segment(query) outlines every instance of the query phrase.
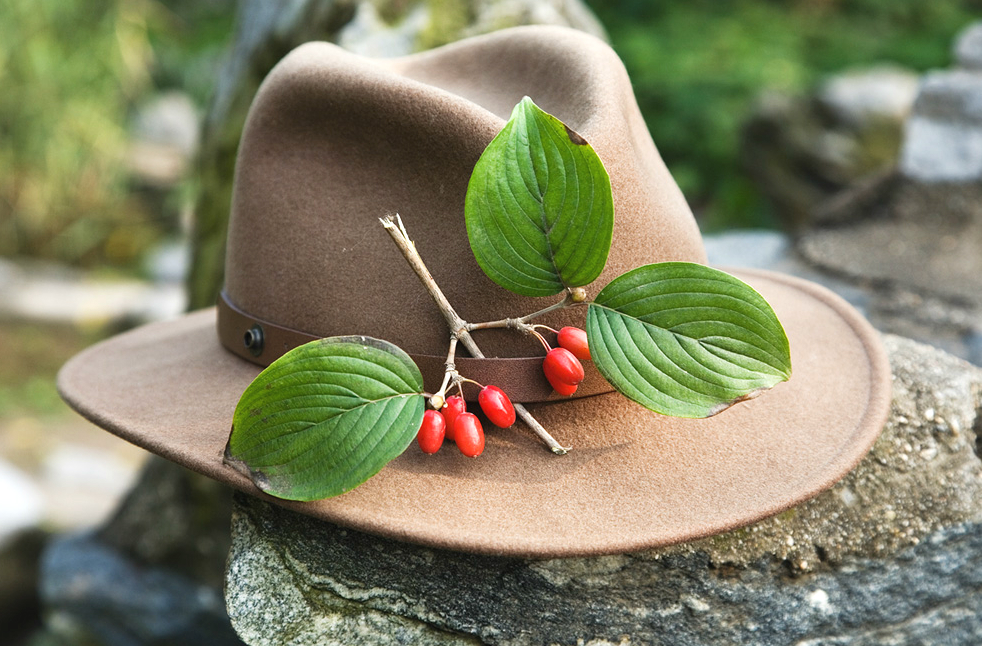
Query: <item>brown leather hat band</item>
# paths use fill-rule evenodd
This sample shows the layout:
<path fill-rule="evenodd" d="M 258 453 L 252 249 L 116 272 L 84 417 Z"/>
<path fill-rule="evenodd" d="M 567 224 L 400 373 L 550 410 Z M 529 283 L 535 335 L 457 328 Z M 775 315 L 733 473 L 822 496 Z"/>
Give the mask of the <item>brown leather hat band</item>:
<path fill-rule="evenodd" d="M 253 317 L 240 310 L 229 301 L 226 294 L 222 293 L 218 301 L 218 318 L 217 329 L 220 342 L 226 349 L 255 364 L 265 367 L 290 350 L 320 337 Z M 542 357 L 490 358 L 457 357 L 455 362 L 458 373 L 482 384 L 499 386 L 514 402 L 529 403 L 568 399 L 555 393 L 542 373 Z M 410 354 L 423 374 L 425 390 L 432 393 L 440 388 L 445 369 L 445 356 Z M 582 397 L 610 392 L 614 390 L 590 362 L 584 362 L 585 378 L 572 397 Z M 469 384 L 464 387 L 465 399 L 477 400 L 478 388 Z"/>

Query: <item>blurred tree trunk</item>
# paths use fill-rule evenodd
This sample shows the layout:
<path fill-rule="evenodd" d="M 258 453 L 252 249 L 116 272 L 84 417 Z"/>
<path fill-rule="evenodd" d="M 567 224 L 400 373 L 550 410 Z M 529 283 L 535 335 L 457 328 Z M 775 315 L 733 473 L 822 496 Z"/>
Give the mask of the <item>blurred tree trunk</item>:
<path fill-rule="evenodd" d="M 188 284 L 190 309 L 214 305 L 223 281 L 225 243 L 235 161 L 240 136 L 250 104 L 262 80 L 279 59 L 295 47 L 308 40 L 332 40 L 340 29 L 354 17 L 356 0 L 295 0 L 273 3 L 263 0 L 242 0 L 239 7 L 237 31 L 228 59 L 217 81 L 215 92 L 204 123 L 202 146 L 197 164 L 200 184 L 192 240 L 192 262 Z"/>

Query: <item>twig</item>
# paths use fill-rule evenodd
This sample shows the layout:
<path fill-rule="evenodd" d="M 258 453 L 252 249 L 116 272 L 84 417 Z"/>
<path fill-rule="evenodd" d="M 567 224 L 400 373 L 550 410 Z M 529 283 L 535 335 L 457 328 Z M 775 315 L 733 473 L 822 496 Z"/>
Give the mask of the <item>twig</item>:
<path fill-rule="evenodd" d="M 474 358 L 486 358 L 468 331 L 467 323 L 458 315 L 437 284 L 416 249 L 398 214 L 379 219 L 382 225 L 390 235 L 437 305 L 450 328 L 452 337 L 459 339 Z M 514 407 L 517 415 L 534 431 L 553 453 L 560 455 L 567 453 L 569 449 L 559 444 L 553 437 L 528 411 L 523 405 L 516 403 Z"/>
<path fill-rule="evenodd" d="M 567 290 L 562 300 L 547 307 L 527 315 L 516 318 L 510 318 L 493 321 L 478 323 L 468 323 L 466 326 L 469 331 L 482 329 L 501 328 L 511 328 L 523 331 L 527 331 L 529 327 L 529 321 L 549 313 L 553 311 L 565 308 L 578 302 L 573 295 L 571 291 Z"/>

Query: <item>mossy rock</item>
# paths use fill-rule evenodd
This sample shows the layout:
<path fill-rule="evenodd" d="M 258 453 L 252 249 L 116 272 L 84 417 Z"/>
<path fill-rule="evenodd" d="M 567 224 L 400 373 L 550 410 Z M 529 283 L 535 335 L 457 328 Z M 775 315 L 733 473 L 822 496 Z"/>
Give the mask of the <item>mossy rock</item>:
<path fill-rule="evenodd" d="M 938 350 L 889 335 L 885 339 L 893 370 L 893 400 L 890 418 L 879 440 L 857 468 L 831 489 L 793 509 L 748 527 L 699 541 L 646 552 L 591 558 L 536 560 L 480 556 L 429 549 L 346 530 L 238 493 L 234 501 L 233 542 L 226 577 L 226 600 L 234 628 L 252 646 L 283 644 L 665 644 L 682 645 L 751 644 L 829 646 L 895 644 L 976 645 L 982 636 L 982 476 L 978 437 L 982 427 L 982 370 Z"/>

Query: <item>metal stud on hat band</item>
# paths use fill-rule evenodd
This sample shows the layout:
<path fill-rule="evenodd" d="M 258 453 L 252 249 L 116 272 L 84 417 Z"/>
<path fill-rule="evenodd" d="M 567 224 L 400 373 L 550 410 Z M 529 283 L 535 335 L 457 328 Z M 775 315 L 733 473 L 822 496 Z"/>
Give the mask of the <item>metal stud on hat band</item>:
<path fill-rule="evenodd" d="M 458 356 L 455 361 L 456 368 L 461 374 L 482 384 L 493 384 L 505 391 L 513 402 L 530 403 L 584 397 L 612 392 L 614 390 L 590 362 L 584 362 L 585 378 L 573 396 L 567 397 L 556 394 L 543 376 L 541 356 L 498 358 L 475 358 Z M 237 308 L 223 291 L 218 300 L 218 338 L 226 349 L 248 361 L 265 367 L 290 350 L 318 338 L 317 336 L 255 317 Z M 445 356 L 410 354 L 422 372 L 427 390 L 432 393 L 439 389 L 444 373 Z M 465 399 L 476 400 L 478 389 L 471 384 L 464 387 Z"/>

